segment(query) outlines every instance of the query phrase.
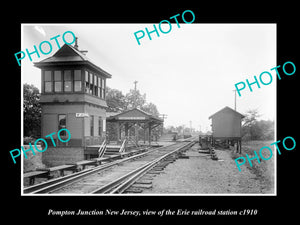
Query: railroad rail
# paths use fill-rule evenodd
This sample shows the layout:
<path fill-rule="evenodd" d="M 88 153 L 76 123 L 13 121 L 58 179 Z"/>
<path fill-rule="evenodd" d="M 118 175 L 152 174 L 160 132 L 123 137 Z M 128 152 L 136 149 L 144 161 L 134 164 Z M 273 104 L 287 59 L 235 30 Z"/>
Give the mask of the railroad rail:
<path fill-rule="evenodd" d="M 79 172 L 54 179 L 52 179 L 46 182 L 28 187 L 23 190 L 24 194 L 61 194 L 65 193 L 72 194 L 104 194 L 108 193 L 112 194 L 125 192 L 124 191 L 128 188 L 138 179 L 157 164 L 172 155 L 188 148 L 194 144 L 195 139 L 190 139 L 166 146 L 157 148 L 132 156 L 87 169 Z"/>

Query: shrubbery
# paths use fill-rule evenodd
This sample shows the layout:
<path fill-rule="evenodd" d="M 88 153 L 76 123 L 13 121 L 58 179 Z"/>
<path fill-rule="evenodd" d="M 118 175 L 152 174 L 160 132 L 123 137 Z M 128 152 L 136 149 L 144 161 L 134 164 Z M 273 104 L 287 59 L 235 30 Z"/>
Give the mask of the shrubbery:
<path fill-rule="evenodd" d="M 250 110 L 245 114 L 245 118 L 243 119 L 242 132 L 242 136 L 243 140 L 274 140 L 274 121 L 268 120 L 258 120 L 256 119 L 260 116 L 257 111 L 258 110 Z"/>

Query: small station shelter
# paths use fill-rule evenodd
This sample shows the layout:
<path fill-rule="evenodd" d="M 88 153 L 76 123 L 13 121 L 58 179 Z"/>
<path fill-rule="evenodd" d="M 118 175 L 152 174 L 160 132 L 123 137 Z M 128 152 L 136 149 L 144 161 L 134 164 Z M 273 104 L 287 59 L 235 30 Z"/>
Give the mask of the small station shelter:
<path fill-rule="evenodd" d="M 133 109 L 122 112 L 118 114 L 113 115 L 107 118 L 107 123 L 116 123 L 117 125 L 117 142 L 118 142 L 125 137 L 127 137 L 130 135 L 129 132 L 130 128 L 134 127 L 135 129 L 135 141 L 137 142 L 139 141 L 138 130 L 139 127 L 143 129 L 144 131 L 144 144 L 146 141 L 146 133 L 148 133 L 148 142 L 150 146 L 151 144 L 151 131 L 158 126 L 162 125 L 164 120 L 160 118 L 153 115 L 142 110 L 137 108 L 133 108 Z"/>
<path fill-rule="evenodd" d="M 225 141 L 229 144 L 229 143 L 233 144 L 236 143 L 237 145 L 237 151 L 241 151 L 241 121 L 245 116 L 238 112 L 227 106 L 208 117 L 212 120 L 212 141 L 214 146 L 216 140 L 220 140 Z"/>
<path fill-rule="evenodd" d="M 93 145 L 100 145 L 106 137 L 105 130 L 106 112 L 107 106 L 105 94 L 106 86 L 106 80 L 112 76 L 86 57 L 86 51 L 81 51 L 78 49 L 77 38 L 74 46 L 65 44 L 52 56 L 34 64 L 35 67 L 41 69 L 41 92 L 40 101 L 42 109 L 41 120 L 41 134 L 43 138 L 51 133 L 56 132 L 53 137 L 57 147 L 53 146 L 50 137 L 45 138 L 48 144 L 48 150 L 43 152 L 42 159 L 43 163 L 48 166 L 54 166 L 83 160 L 85 157 L 86 146 Z M 57 137 L 57 132 L 63 128 L 69 129 L 71 136 L 70 141 L 64 143 L 59 141 Z M 65 134 L 67 140 L 67 132 L 59 134 L 63 138 Z"/>

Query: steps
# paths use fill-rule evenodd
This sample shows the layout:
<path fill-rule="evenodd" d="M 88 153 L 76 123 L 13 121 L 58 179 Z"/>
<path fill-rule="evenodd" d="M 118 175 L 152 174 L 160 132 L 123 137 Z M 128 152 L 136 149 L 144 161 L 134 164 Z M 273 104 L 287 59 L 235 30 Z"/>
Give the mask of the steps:
<path fill-rule="evenodd" d="M 118 155 L 120 150 L 121 146 L 117 145 L 108 145 L 107 144 L 106 149 L 104 156 L 105 158 L 105 156 Z"/>

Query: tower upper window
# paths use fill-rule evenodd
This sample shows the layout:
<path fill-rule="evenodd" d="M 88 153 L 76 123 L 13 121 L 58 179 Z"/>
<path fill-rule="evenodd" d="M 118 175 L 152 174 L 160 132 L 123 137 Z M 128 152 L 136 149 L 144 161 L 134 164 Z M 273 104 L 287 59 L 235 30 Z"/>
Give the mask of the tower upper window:
<path fill-rule="evenodd" d="M 44 88 L 45 92 L 52 92 L 52 75 L 51 71 L 45 71 L 44 74 Z"/>
<path fill-rule="evenodd" d="M 61 92 L 62 90 L 62 75 L 61 71 L 54 71 L 54 91 L 57 92 Z"/>
<path fill-rule="evenodd" d="M 80 92 L 82 88 L 81 85 L 82 84 L 81 81 L 81 70 L 74 70 L 74 91 L 76 92 Z"/>
<path fill-rule="evenodd" d="M 71 74 L 71 70 L 65 70 L 64 73 L 64 92 L 70 92 L 72 91 L 72 87 Z"/>
<path fill-rule="evenodd" d="M 88 74 L 90 75 L 89 78 L 90 88 L 90 92 L 88 93 L 93 94 L 93 86 L 94 88 L 93 81 L 93 74 L 91 73 Z"/>
<path fill-rule="evenodd" d="M 69 69 L 65 70 L 43 70 L 43 83 L 44 81 L 43 92 L 46 93 L 59 93 L 84 92 L 89 94 L 100 98 L 105 99 L 105 79 L 100 76 L 99 74 L 95 73 L 85 70 L 76 69 L 76 70 Z"/>
<path fill-rule="evenodd" d="M 85 71 L 85 92 L 88 93 L 89 93 L 89 87 L 90 89 L 89 82 L 89 76 L 88 71 Z"/>

